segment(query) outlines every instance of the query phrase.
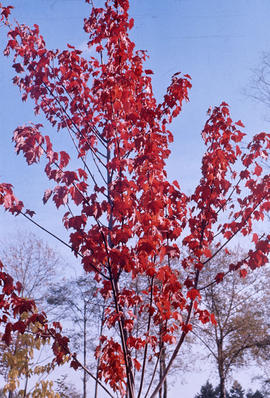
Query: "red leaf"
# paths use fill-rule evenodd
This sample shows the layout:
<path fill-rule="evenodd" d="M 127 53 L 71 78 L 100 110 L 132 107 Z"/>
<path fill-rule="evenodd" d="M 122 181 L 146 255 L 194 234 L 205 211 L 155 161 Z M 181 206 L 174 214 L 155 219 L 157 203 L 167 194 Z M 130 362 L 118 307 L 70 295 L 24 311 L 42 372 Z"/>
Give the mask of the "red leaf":
<path fill-rule="evenodd" d="M 261 166 L 259 166 L 256 162 L 256 166 L 254 170 L 254 174 L 258 176 L 260 176 L 262 172 L 262 170 L 263 170 Z"/>
<path fill-rule="evenodd" d="M 13 67 L 16 71 L 18 73 L 24 72 L 24 70 L 23 66 L 19 63 L 16 63 L 12 65 Z"/>
<path fill-rule="evenodd" d="M 86 181 L 88 177 L 88 175 L 85 170 L 84 170 L 80 168 L 79 167 L 78 172 L 80 178 L 84 178 Z"/>
<path fill-rule="evenodd" d="M 52 189 L 47 189 L 44 194 L 43 199 L 43 203 L 46 204 L 46 203 L 52 194 L 53 193 Z"/>
<path fill-rule="evenodd" d="M 70 368 L 71 367 L 76 370 L 78 369 L 80 365 L 79 364 L 77 360 L 72 360 L 70 364 Z"/>
<path fill-rule="evenodd" d="M 240 271 L 239 272 L 241 277 L 244 278 L 245 278 L 247 274 L 247 270 L 245 269 L 240 269 Z"/>
<path fill-rule="evenodd" d="M 16 323 L 14 323 L 13 327 L 13 331 L 18 331 L 22 334 L 24 333 L 26 328 L 26 324 L 21 320 L 17 321 Z"/>
<path fill-rule="evenodd" d="M 134 19 L 132 18 L 130 18 L 129 23 L 129 29 L 131 30 L 133 28 L 134 24 Z"/>
<path fill-rule="evenodd" d="M 215 315 L 212 313 L 211 312 L 210 319 L 211 323 L 215 326 L 217 326 L 217 322 L 215 318 Z"/>
<path fill-rule="evenodd" d="M 22 285 L 21 282 L 17 281 L 16 284 L 16 289 L 18 293 L 20 293 L 22 289 Z"/>
<path fill-rule="evenodd" d="M 25 214 L 29 215 L 31 218 L 36 214 L 34 211 L 27 209 L 25 210 Z"/>
<path fill-rule="evenodd" d="M 62 205 L 64 205 L 67 203 L 68 199 L 68 188 L 65 186 L 56 186 L 54 189 L 54 193 L 53 200 L 55 203 L 57 208 L 58 208 Z"/>
<path fill-rule="evenodd" d="M 205 248 L 203 251 L 203 253 L 206 257 L 210 258 L 212 256 L 212 252 L 209 248 Z"/>
<path fill-rule="evenodd" d="M 7 295 L 11 295 L 11 294 L 14 290 L 13 279 L 10 275 L 6 273 L 2 273 L 1 275 L 0 273 L 0 279 L 2 279 L 3 283 L 3 288 L 2 286 L 3 293 L 5 293 Z"/>
<path fill-rule="evenodd" d="M 6 328 L 5 326 L 5 331 L 2 337 L 2 341 L 4 341 L 7 346 L 9 346 L 12 340 L 11 333 L 12 329 L 12 325 L 11 323 L 7 323 Z"/>
<path fill-rule="evenodd" d="M 10 14 L 11 10 L 11 9 L 15 8 L 12 6 L 8 6 L 6 7 L 2 7 L 1 15 L 2 15 L 7 19 Z M 1 3 L 0 5 L 1 7 Z"/>
<path fill-rule="evenodd" d="M 191 299 L 192 300 L 194 300 L 198 298 L 199 300 L 201 297 L 200 293 L 197 289 L 193 288 L 194 289 L 189 290 L 187 294 L 187 297 Z"/>
<path fill-rule="evenodd" d="M 100 52 L 104 49 L 102 45 L 98 45 L 96 48 L 96 51 L 99 52 Z"/>
<path fill-rule="evenodd" d="M 252 241 L 256 244 L 258 240 L 258 235 L 255 233 L 254 232 L 252 239 Z"/>
<path fill-rule="evenodd" d="M 141 365 L 139 361 L 135 358 L 133 360 L 134 366 L 137 371 L 140 371 Z"/>
<path fill-rule="evenodd" d="M 224 277 L 224 273 L 222 272 L 221 272 L 217 274 L 215 278 L 216 282 L 218 283 L 222 282 L 222 281 Z"/>
<path fill-rule="evenodd" d="M 182 325 L 182 331 L 186 334 L 190 331 L 192 331 L 192 325 L 190 324 L 186 325 Z"/>
<path fill-rule="evenodd" d="M 241 120 L 240 120 L 236 122 L 235 121 L 235 125 L 237 125 L 243 128 L 245 127 Z"/>
<path fill-rule="evenodd" d="M 64 151 L 60 151 L 60 167 L 63 168 L 67 166 L 69 162 L 70 158 L 70 156 Z"/>
<path fill-rule="evenodd" d="M 180 191 L 180 187 L 178 181 L 174 180 L 173 183 Z"/>

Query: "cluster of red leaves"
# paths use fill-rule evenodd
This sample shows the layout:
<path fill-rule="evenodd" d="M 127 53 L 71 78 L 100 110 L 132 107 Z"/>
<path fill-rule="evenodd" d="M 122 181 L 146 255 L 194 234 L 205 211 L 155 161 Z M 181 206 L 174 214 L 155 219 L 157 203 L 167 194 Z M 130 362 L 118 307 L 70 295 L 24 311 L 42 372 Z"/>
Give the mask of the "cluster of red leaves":
<path fill-rule="evenodd" d="M 0 297 L 0 311 L 1 315 L 0 320 L 0 325 L 5 327 L 2 335 L 2 339 L 8 346 L 11 344 L 13 336 L 17 333 L 23 334 L 27 331 L 33 333 L 38 337 L 48 340 L 53 339 L 52 349 L 55 357 L 55 361 L 59 364 L 63 362 L 63 357 L 70 354 L 68 346 L 68 338 L 61 336 L 61 325 L 58 323 L 54 323 L 51 328 L 47 321 L 46 315 L 44 312 L 38 313 L 34 300 L 27 299 L 20 296 L 21 286 L 20 282 L 15 283 L 12 277 L 8 273 L 4 272 L 4 266 L 0 261 L 0 286 L 1 290 Z"/>
<path fill-rule="evenodd" d="M 170 152 L 168 146 L 174 139 L 167 127 L 181 111 L 184 101 L 188 101 L 188 91 L 191 87 L 189 75 L 174 74 L 161 104 L 157 103 L 152 92 L 151 71 L 142 67 L 147 55 L 145 51 L 136 51 L 128 33 L 134 22 L 128 15 L 129 0 L 107 0 L 103 9 L 92 7 L 90 16 L 84 20 L 84 29 L 88 36 L 88 47 L 96 50 L 97 56 L 86 56 L 69 44 L 64 51 L 47 49 L 37 25 L 32 28 L 22 25 L 11 26 L 8 20 L 10 7 L 1 7 L 3 23 L 9 26 L 6 56 L 13 52 L 15 76 L 13 82 L 21 89 L 23 101 L 30 98 L 35 102 L 35 113 L 42 112 L 48 121 L 63 134 L 67 132 L 74 146 L 74 154 L 54 150 L 51 138 L 42 134 L 42 124 L 22 126 L 15 130 L 13 138 L 17 153 L 22 152 L 29 164 L 38 162 L 42 156 L 46 159 L 45 174 L 56 186 L 45 191 L 43 199 L 45 204 L 51 196 L 57 207 L 67 206 L 63 221 L 65 226 L 70 231 L 70 243 L 75 254 L 81 256 L 84 269 L 88 272 L 94 272 L 94 278 L 100 284 L 99 291 L 106 302 L 105 325 L 109 328 L 118 326 L 120 338 L 102 338 L 97 353 L 100 359 L 99 377 L 109 383 L 114 390 L 125 391 L 127 386 L 133 398 L 134 368 L 139 372 L 140 364 L 136 358 L 139 351 L 143 352 L 142 369 L 148 357 L 159 354 L 159 343 L 155 330 L 161 326 L 163 344 L 173 344 L 180 329 L 180 338 L 175 353 L 192 327 L 191 322 L 192 311 L 203 322 L 215 322 L 214 317 L 199 306 L 200 296 L 198 285 L 200 273 L 238 233 L 250 239 L 250 249 L 246 257 L 226 270 L 220 269 L 215 282 L 220 282 L 226 272 L 239 269 L 242 276 L 250 269 L 266 264 L 270 249 L 269 236 L 253 234 L 254 222 L 261 221 L 270 207 L 270 179 L 258 163 L 259 159 L 268 157 L 270 146 L 270 134 L 261 133 L 254 137 L 243 153 L 239 146 L 244 136 L 241 120 L 235 123 L 231 120 L 228 105 L 223 103 L 211 112 L 202 133 L 207 150 L 202 160 L 202 178 L 190 198 L 182 192 L 177 181 L 169 183 L 164 166 Z M 10 184 L 0 184 L 0 204 L 16 215 L 23 211 L 23 204 L 15 199 Z M 146 319 L 144 332 L 139 338 L 134 331 L 139 317 Z M 179 239 L 189 254 L 180 258 Z M 140 291 L 136 287 L 141 280 L 145 285 Z M 82 167 L 74 168 L 76 160 Z M 73 361 L 72 366 L 77 367 L 77 362 Z"/>

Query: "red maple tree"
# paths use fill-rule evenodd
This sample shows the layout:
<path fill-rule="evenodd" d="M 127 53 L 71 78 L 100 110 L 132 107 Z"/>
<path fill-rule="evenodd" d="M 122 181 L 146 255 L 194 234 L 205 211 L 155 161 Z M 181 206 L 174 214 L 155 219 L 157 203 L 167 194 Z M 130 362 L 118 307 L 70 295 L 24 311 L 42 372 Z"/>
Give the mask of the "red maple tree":
<path fill-rule="evenodd" d="M 57 207 L 66 207 L 63 224 L 70 232 L 70 243 L 65 243 L 81 261 L 85 271 L 91 273 L 97 284 L 97 291 L 106 302 L 104 333 L 96 350 L 99 361 L 98 377 L 100 383 L 108 383 L 112 390 L 130 398 L 139 397 L 153 386 L 151 398 L 157 395 L 188 333 L 192 328 L 192 318 L 197 317 L 203 322 L 215 322 L 214 316 L 200 307 L 200 275 L 214 257 L 238 235 L 242 235 L 249 243 L 250 249 L 244 259 L 213 276 L 213 283 L 221 282 L 226 273 L 239 270 L 243 278 L 247 271 L 265 265 L 268 261 L 270 235 L 264 234 L 258 236 L 254 231 L 257 222 L 261 222 L 270 208 L 270 179 L 259 164 L 260 157 L 267 158 L 270 147 L 270 135 L 265 133 L 257 134 L 243 151 L 240 144 L 244 137 L 242 121 L 232 122 L 228 105 L 224 103 L 210 111 L 202 135 L 206 148 L 202 161 L 202 177 L 193 194 L 189 197 L 181 190 L 177 181 L 169 182 L 165 169 L 165 162 L 170 153 L 168 145 L 174 140 L 168 126 L 179 114 L 191 88 L 190 76 L 175 72 L 162 102 L 158 104 L 153 94 L 151 79 L 152 71 L 143 67 L 147 56 L 145 51 L 137 50 L 128 36 L 134 22 L 128 15 L 129 0 L 107 0 L 102 8 L 91 7 L 90 16 L 84 19 L 84 30 L 88 36 L 88 47 L 96 50 L 96 56 L 84 55 L 69 43 L 64 51 L 47 49 L 37 25 L 32 28 L 17 23 L 13 26 L 9 20 L 12 7 L 1 5 L 1 21 L 8 31 L 8 40 L 4 55 L 13 54 L 13 67 L 16 73 L 13 82 L 22 91 L 22 100 L 33 99 L 35 114 L 41 113 L 62 135 L 63 151 L 55 151 L 52 138 L 42 133 L 43 127 L 40 123 L 21 126 L 14 131 L 13 139 L 17 153 L 22 152 L 28 164 L 38 163 L 43 156 L 46 162 L 45 173 L 55 188 L 44 190 L 44 204 L 51 198 Z M 11 184 L 1 183 L 0 188 L 0 204 L 8 211 L 16 215 L 22 215 L 38 225 L 33 212 L 25 208 L 23 203 L 16 198 Z M 33 311 L 33 303 L 14 304 L 16 288 L 9 282 L 10 291 L 6 292 L 7 275 L 2 272 L 1 277 L 4 293 L 1 297 L 1 308 L 13 315 L 26 310 Z M 54 350 L 58 360 L 69 352 L 66 339 L 57 331 L 58 325 L 50 328 L 43 313 L 41 333 L 50 333 L 55 340 Z M 19 325 L 3 316 L 0 322 L 6 325 L 4 339 L 8 344 L 14 331 L 24 332 L 26 325 Z M 162 369 L 159 379 L 155 380 L 155 372 L 162 357 L 162 349 L 174 344 L 173 353 Z M 150 384 L 145 375 L 150 358 L 156 362 Z M 71 155 L 64 150 L 68 135 L 75 149 Z M 138 336 L 136 326 L 140 318 L 144 320 L 144 331 Z M 71 365 L 75 368 L 82 365 L 70 353 Z M 110 328 L 117 329 L 117 334 L 110 333 Z"/>

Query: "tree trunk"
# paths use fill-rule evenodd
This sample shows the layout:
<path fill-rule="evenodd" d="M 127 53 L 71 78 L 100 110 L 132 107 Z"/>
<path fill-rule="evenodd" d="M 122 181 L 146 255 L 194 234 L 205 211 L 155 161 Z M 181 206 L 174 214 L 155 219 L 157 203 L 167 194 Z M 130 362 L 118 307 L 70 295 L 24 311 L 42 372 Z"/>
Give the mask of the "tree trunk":
<path fill-rule="evenodd" d="M 23 398 L 26 398 L 27 392 L 28 379 L 29 377 L 28 378 L 28 373 L 26 373 L 25 384 Z"/>
<path fill-rule="evenodd" d="M 83 363 L 85 368 L 86 368 L 86 356 L 87 352 L 86 343 L 87 336 L 86 331 L 86 325 L 87 321 L 86 316 L 86 302 L 84 299 L 84 306 L 83 331 Z M 85 369 L 83 371 L 83 398 L 87 398 L 87 392 L 86 388 L 87 378 L 86 380 L 87 374 Z"/>
<path fill-rule="evenodd" d="M 163 349 L 162 334 L 162 326 L 160 323 L 159 328 L 159 381 L 161 381 L 163 374 L 162 353 Z M 162 395 L 163 385 L 162 385 L 159 391 L 159 398 L 162 398 Z"/>
<path fill-rule="evenodd" d="M 225 383 L 226 379 L 224 369 L 224 364 L 221 356 L 219 359 L 218 367 L 220 383 L 219 384 L 219 390 L 220 388 L 219 394 L 219 398 L 226 398 L 226 394 Z"/>
<path fill-rule="evenodd" d="M 164 374 L 166 367 L 165 357 L 166 351 L 164 344 L 163 340 L 162 342 L 163 328 L 161 324 L 160 327 L 159 331 L 160 337 L 160 341 L 159 345 L 160 351 L 160 370 L 159 374 L 160 382 Z M 159 391 L 159 398 L 167 398 L 167 380 L 165 379 L 162 386 Z"/>
<path fill-rule="evenodd" d="M 220 390 L 219 393 L 219 397 L 222 398 L 226 398 L 226 394 L 225 383 L 226 380 L 224 368 L 223 348 L 223 331 L 221 328 L 220 332 L 220 336 L 219 337 L 216 333 L 217 352 L 218 354 L 217 358 L 219 377 L 220 381 L 219 386 Z"/>
<path fill-rule="evenodd" d="M 167 398 L 167 379 L 164 380 L 163 389 L 163 398 Z M 164 369 L 166 368 L 166 364 L 164 364 Z"/>
<path fill-rule="evenodd" d="M 163 342 L 162 344 L 162 348 L 160 354 L 161 356 L 160 361 L 161 375 L 160 380 L 162 376 L 163 377 L 166 367 L 165 357 L 166 351 L 164 344 Z M 162 387 L 160 391 L 162 393 L 161 398 L 167 398 L 167 380 L 166 377 L 163 383 Z"/>
<path fill-rule="evenodd" d="M 100 359 L 98 356 L 97 361 L 96 377 L 95 388 L 95 394 L 94 398 L 97 398 L 98 396 L 98 384 L 97 379 L 98 381 L 98 377 L 99 367 Z M 101 319 L 100 331 L 99 336 L 101 336 L 103 332 L 104 316 L 105 304 L 103 307 Z"/>
<path fill-rule="evenodd" d="M 220 398 L 226 398 L 225 380 L 225 377 L 223 376 L 221 377 L 220 375 Z"/>

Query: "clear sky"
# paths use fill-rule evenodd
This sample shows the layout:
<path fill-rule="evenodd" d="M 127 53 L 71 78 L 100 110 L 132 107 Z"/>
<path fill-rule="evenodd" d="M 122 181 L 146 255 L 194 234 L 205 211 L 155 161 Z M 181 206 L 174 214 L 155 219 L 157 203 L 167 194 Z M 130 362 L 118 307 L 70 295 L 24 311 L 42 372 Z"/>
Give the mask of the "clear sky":
<path fill-rule="evenodd" d="M 131 14 L 135 20 L 135 25 L 132 35 L 138 49 L 148 49 L 150 58 L 147 65 L 156 72 L 153 79 L 155 93 L 160 99 L 170 81 L 171 75 L 178 71 L 191 74 L 193 86 L 189 104 L 185 105 L 183 112 L 173 126 L 175 141 L 171 148 L 172 154 L 167 167 L 170 178 L 177 179 L 186 192 L 190 193 L 200 177 L 200 161 L 204 150 L 200 133 L 206 118 L 207 109 L 224 101 L 230 103 L 232 115 L 235 120 L 241 119 L 246 126 L 249 135 L 265 130 L 269 130 L 269 124 L 266 119 L 267 111 L 262 105 L 253 102 L 243 94 L 252 75 L 251 69 L 259 66 L 262 53 L 270 50 L 270 32 L 269 28 L 270 8 L 270 0 L 131 0 Z M 42 201 L 43 191 L 49 186 L 40 166 L 27 167 L 22 157 L 16 157 L 11 141 L 12 131 L 19 125 L 32 120 L 36 121 L 31 110 L 31 103 L 23 104 L 19 98 L 17 88 L 11 85 L 12 74 L 9 61 L 2 56 L 4 33 L 1 29 L 0 52 L 0 120 L 1 134 L 0 159 L 0 181 L 14 183 L 16 195 L 25 202 L 26 206 L 38 212 L 37 220 L 46 225 L 57 233 L 62 234 L 62 229 L 51 204 L 43 208 Z M 49 48 L 63 48 L 67 42 L 84 49 L 87 38 L 82 29 L 82 22 L 89 9 L 83 0 L 9 0 L 15 6 L 14 15 L 17 20 L 31 25 L 37 22 Z M 186 386 L 181 387 L 178 382 L 176 387 L 170 391 L 169 398 L 178 397 L 191 398 L 210 374 L 207 370 L 203 376 L 194 376 Z M 0 238 L 16 229 L 33 229 L 18 217 L 15 220 L 0 209 Z M 67 253 L 58 246 L 62 253 Z"/>

